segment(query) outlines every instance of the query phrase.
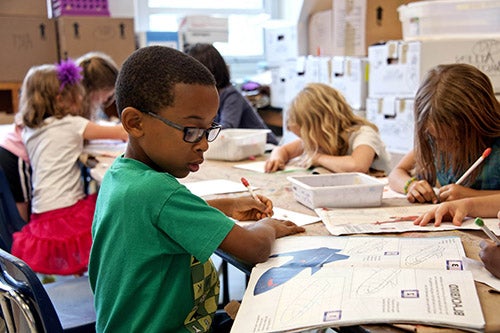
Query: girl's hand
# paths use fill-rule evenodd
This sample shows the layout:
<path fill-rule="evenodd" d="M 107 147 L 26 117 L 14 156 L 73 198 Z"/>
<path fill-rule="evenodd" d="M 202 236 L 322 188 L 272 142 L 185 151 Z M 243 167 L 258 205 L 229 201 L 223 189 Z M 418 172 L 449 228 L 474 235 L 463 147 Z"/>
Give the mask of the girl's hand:
<path fill-rule="evenodd" d="M 283 170 L 285 168 L 286 162 L 281 159 L 269 158 L 265 163 L 265 172 L 268 173 L 275 172 L 279 170 Z"/>
<path fill-rule="evenodd" d="M 261 202 L 259 202 L 252 197 L 247 197 L 235 198 L 231 216 L 232 217 L 237 220 L 242 221 L 254 220 L 255 221 L 264 218 L 273 216 L 273 205 L 272 201 L 268 198 L 262 195 L 257 195 Z"/>
<path fill-rule="evenodd" d="M 440 201 L 434 191 L 433 187 L 425 180 L 416 180 L 411 183 L 408 188 L 407 196 L 407 200 L 412 203 L 424 203 L 428 202 L 437 203 Z"/>
<path fill-rule="evenodd" d="M 445 201 L 450 201 L 464 198 L 469 197 L 473 197 L 476 190 L 470 188 L 455 184 L 450 184 L 448 185 L 442 186 L 439 190 L 439 197 L 442 202 Z"/>
<path fill-rule="evenodd" d="M 302 227 L 298 226 L 294 223 L 290 221 L 271 218 L 265 218 L 257 222 L 268 225 L 274 228 L 276 234 L 276 238 L 280 238 L 285 236 L 292 235 L 298 233 L 304 232 L 306 230 Z"/>
<path fill-rule="evenodd" d="M 463 203 L 454 201 L 456 202 L 448 202 L 440 204 L 430 210 L 419 217 L 414 221 L 414 225 L 425 226 L 433 220 L 436 227 L 441 225 L 442 221 L 449 221 L 451 220 L 454 225 L 459 226 L 461 225 L 463 220 L 469 213 L 469 208 L 467 203 Z"/>

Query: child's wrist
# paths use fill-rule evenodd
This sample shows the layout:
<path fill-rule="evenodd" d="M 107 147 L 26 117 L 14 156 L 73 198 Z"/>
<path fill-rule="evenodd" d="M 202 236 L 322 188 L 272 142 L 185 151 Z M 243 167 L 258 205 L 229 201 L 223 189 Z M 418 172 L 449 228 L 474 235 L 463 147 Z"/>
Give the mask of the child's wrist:
<path fill-rule="evenodd" d="M 417 178 L 415 177 L 411 177 L 411 178 L 407 180 L 404 186 L 403 190 L 405 195 L 408 194 L 409 190 L 410 190 L 410 186 L 413 182 L 417 181 Z"/>

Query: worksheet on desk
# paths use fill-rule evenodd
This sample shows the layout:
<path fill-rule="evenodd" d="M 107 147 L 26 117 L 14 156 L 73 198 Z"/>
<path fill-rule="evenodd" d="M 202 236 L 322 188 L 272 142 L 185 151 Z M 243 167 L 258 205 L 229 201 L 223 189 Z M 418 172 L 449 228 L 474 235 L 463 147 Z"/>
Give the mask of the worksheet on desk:
<path fill-rule="evenodd" d="M 474 218 L 468 218 L 464 220 L 461 226 L 454 225 L 450 222 L 443 222 L 440 227 L 435 227 L 433 223 L 423 226 L 413 225 L 415 219 L 424 213 L 430 210 L 434 205 L 416 204 L 403 206 L 366 208 L 319 208 L 315 209 L 316 214 L 321 218 L 327 229 L 333 235 L 361 234 L 380 233 L 397 233 L 411 231 L 440 231 L 460 229 L 467 230 L 478 230 L 482 228 L 474 224 Z M 500 235 L 499 221 L 495 218 L 482 219 L 484 222 L 495 234 Z"/>
<path fill-rule="evenodd" d="M 407 238 L 392 237 L 354 236 L 348 237 L 293 236 L 277 239 L 269 260 L 256 266 L 252 271 L 249 282 L 231 332 L 278 332 L 373 323 L 415 323 L 480 330 L 484 328 L 485 323 L 471 272 L 463 270 L 464 251 L 459 237 Z"/>

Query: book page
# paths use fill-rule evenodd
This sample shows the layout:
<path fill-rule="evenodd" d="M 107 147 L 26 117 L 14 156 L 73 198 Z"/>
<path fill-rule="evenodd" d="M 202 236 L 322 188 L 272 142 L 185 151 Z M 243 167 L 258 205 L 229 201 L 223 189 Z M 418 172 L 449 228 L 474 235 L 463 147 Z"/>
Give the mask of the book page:
<path fill-rule="evenodd" d="M 464 251 L 459 237 L 415 238 L 380 237 L 344 237 L 292 236 L 277 240 L 272 255 L 267 262 L 257 265 L 252 271 L 249 283 L 231 332 L 278 332 L 373 323 L 422 323 L 429 325 L 456 327 L 472 330 L 482 330 L 485 324 L 471 272 L 463 271 Z"/>

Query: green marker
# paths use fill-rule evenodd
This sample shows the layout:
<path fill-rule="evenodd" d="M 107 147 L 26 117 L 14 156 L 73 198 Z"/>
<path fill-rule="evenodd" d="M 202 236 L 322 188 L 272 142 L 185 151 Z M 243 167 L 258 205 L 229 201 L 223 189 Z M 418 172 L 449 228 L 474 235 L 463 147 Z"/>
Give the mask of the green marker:
<path fill-rule="evenodd" d="M 492 241 L 494 241 L 497 246 L 500 246 L 500 241 L 494 233 L 485 225 L 483 220 L 481 218 L 477 217 L 474 222 L 477 226 L 481 227 L 482 229 Z"/>

